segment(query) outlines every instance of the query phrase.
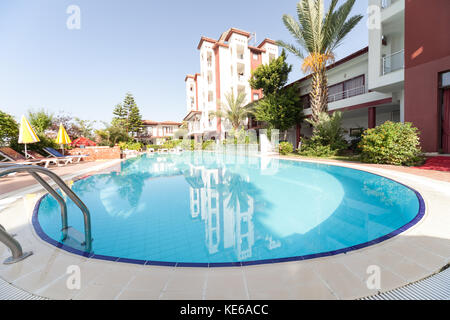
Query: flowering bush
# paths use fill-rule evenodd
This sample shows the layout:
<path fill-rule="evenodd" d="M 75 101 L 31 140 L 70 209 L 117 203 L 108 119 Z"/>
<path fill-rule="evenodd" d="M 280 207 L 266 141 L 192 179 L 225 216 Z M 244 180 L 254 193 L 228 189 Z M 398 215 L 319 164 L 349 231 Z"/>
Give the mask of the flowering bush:
<path fill-rule="evenodd" d="M 361 152 L 361 161 L 368 163 L 403 165 L 414 165 L 421 161 L 421 151 L 419 137 L 419 132 L 417 128 L 413 127 L 411 123 L 396 123 L 389 121 L 373 129 L 369 129 L 365 131 L 359 144 Z"/>

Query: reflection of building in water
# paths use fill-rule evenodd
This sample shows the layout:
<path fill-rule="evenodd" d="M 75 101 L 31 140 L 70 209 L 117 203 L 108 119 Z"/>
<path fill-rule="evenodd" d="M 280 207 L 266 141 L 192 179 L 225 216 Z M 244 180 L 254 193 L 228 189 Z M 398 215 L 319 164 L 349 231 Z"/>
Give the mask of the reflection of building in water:
<path fill-rule="evenodd" d="M 192 166 L 186 179 L 190 185 L 190 206 L 192 219 L 200 217 L 205 222 L 205 237 L 206 245 L 210 254 L 214 254 L 229 249 L 233 249 L 238 259 L 243 260 L 252 257 L 252 247 L 254 243 L 254 229 L 252 220 L 254 211 L 254 200 L 246 191 L 246 183 L 248 184 L 248 178 L 244 179 L 238 175 L 229 173 L 225 168 L 212 169 L 204 167 Z"/>

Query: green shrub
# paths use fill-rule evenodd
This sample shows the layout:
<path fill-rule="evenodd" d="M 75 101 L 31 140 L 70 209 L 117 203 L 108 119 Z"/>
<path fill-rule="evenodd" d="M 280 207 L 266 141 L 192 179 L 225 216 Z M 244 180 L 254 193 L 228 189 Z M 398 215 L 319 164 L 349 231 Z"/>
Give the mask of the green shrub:
<path fill-rule="evenodd" d="M 206 140 L 208 141 L 203 141 L 202 146 L 202 150 L 214 150 L 215 145 L 215 141 L 213 140 Z"/>
<path fill-rule="evenodd" d="M 182 143 L 182 140 L 177 139 L 175 140 L 170 140 L 166 141 L 162 146 L 161 144 L 161 148 L 168 149 L 173 149 L 175 148 Z"/>
<path fill-rule="evenodd" d="M 320 113 L 317 121 L 307 119 L 306 121 L 310 123 L 313 127 L 313 136 L 312 138 L 314 146 L 318 145 L 325 146 L 330 146 L 331 150 L 341 150 L 345 149 L 349 146 L 344 138 L 345 131 L 342 127 L 342 120 L 343 114 L 340 112 L 334 112 L 331 116 L 327 113 L 322 112 L 324 113 Z"/>
<path fill-rule="evenodd" d="M 417 128 L 413 127 L 411 123 L 396 123 L 389 121 L 373 129 L 369 129 L 365 131 L 359 144 L 361 152 L 361 162 L 370 163 L 400 165 L 415 165 L 421 161 L 421 151 L 419 137 L 419 132 Z"/>
<path fill-rule="evenodd" d="M 195 141 L 191 139 L 185 139 L 180 143 L 180 147 L 184 149 L 185 150 L 189 150 L 193 151 L 195 148 Z"/>
<path fill-rule="evenodd" d="M 289 154 L 293 152 L 293 145 L 289 142 L 281 142 L 279 145 L 279 151 L 281 155 L 285 155 Z"/>
<path fill-rule="evenodd" d="M 154 149 L 156 151 L 162 148 L 162 146 L 160 145 L 148 145 L 146 146 L 147 150 L 151 148 L 152 149 Z"/>
<path fill-rule="evenodd" d="M 329 145 L 323 145 L 316 139 L 304 139 L 302 145 L 301 150 L 299 153 L 300 155 L 308 157 L 325 157 L 327 158 L 335 156 L 338 154 L 339 150 L 334 149 Z"/>
<path fill-rule="evenodd" d="M 118 144 L 122 151 L 123 150 L 133 150 L 138 151 L 142 150 L 143 146 L 140 142 L 119 142 L 119 144 Z"/>

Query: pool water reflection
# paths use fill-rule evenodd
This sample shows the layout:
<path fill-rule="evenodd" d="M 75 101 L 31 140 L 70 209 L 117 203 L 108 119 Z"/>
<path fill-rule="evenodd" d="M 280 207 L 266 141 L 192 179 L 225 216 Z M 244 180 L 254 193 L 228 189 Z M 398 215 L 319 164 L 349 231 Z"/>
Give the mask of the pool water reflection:
<path fill-rule="evenodd" d="M 358 245 L 364 244 L 388 235 L 417 218 L 419 211 L 419 199 L 414 191 L 391 180 L 369 173 L 341 167 L 268 158 L 248 157 L 231 154 L 217 154 L 206 152 L 190 152 L 179 155 L 145 155 L 122 163 L 120 170 L 106 174 L 95 175 L 74 183 L 72 188 L 86 204 L 91 212 L 94 254 L 105 256 L 159 262 L 212 264 L 270 260 L 326 254 L 339 250 L 349 250 Z M 39 224 L 47 235 L 57 241 L 61 238 L 59 205 L 50 195 L 41 201 L 38 217 Z M 83 230 L 83 220 L 75 205 L 68 200 L 69 224 L 79 230 Z"/>

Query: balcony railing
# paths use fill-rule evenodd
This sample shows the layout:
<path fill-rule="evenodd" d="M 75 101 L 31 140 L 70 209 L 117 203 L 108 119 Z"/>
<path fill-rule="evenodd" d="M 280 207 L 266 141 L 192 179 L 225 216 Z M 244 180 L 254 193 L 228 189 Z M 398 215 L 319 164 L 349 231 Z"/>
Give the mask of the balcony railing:
<path fill-rule="evenodd" d="M 339 92 L 328 96 L 328 103 L 329 103 L 345 99 L 355 96 L 360 95 L 366 93 L 366 89 L 365 86 L 361 86 L 355 88 L 349 89 L 345 91 Z"/>
<path fill-rule="evenodd" d="M 382 58 L 382 71 L 383 75 L 399 70 L 404 68 L 404 50 L 400 50 L 400 51 L 394 53 L 386 56 Z"/>
<path fill-rule="evenodd" d="M 381 7 L 383 9 L 385 9 L 389 7 L 398 0 L 382 0 Z"/>

